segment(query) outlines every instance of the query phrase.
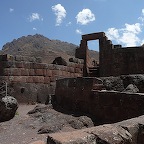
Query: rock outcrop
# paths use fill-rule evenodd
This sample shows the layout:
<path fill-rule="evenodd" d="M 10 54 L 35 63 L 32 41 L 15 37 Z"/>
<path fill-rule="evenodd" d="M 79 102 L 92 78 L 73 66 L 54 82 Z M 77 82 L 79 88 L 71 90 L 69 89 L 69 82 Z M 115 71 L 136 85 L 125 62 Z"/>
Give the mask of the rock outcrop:
<path fill-rule="evenodd" d="M 117 123 L 111 124 L 107 124 L 90 128 L 88 128 L 71 132 L 67 132 L 51 134 L 48 135 L 47 143 L 50 144 L 95 144 L 93 143 L 98 144 L 144 144 L 143 134 L 144 130 L 143 131 L 144 123 L 144 116 L 139 116 L 141 117 L 131 119 Z"/>

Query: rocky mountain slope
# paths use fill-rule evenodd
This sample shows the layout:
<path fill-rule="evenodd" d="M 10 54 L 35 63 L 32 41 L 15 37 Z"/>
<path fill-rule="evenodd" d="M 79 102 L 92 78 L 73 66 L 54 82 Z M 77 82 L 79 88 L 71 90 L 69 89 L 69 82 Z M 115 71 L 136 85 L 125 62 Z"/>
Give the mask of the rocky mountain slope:
<path fill-rule="evenodd" d="M 35 35 L 22 36 L 21 38 L 15 39 L 11 42 L 9 42 L 5 44 L 0 52 L 0 54 L 4 54 L 21 55 L 37 57 L 42 57 L 42 60 L 43 62 L 52 63 L 55 58 L 60 56 L 66 59 L 67 61 L 70 57 L 74 57 L 75 55 L 75 49 L 79 46 L 70 43 L 59 41 L 61 40 L 51 40 L 39 34 L 35 34 Z M 91 57 L 92 57 L 97 60 L 99 59 L 98 56 L 98 52 L 92 51 L 90 51 Z"/>

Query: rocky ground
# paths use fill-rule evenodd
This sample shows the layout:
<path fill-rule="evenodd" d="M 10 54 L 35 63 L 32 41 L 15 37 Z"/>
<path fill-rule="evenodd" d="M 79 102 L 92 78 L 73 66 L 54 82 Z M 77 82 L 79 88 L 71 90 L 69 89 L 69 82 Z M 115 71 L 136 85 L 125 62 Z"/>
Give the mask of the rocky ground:
<path fill-rule="evenodd" d="M 50 106 L 40 105 L 19 105 L 19 107 L 16 114 L 14 118 L 9 121 L 4 122 L 0 123 L 0 144 L 10 144 L 8 143 L 15 144 L 42 144 L 46 143 L 48 133 L 63 132 L 73 131 L 73 130 L 85 128 L 94 126 L 93 122 L 92 121 L 89 117 L 85 116 L 75 115 L 66 113 L 62 113 L 55 110 Z M 26 113 L 30 112 L 29 113 L 29 114 Z"/>

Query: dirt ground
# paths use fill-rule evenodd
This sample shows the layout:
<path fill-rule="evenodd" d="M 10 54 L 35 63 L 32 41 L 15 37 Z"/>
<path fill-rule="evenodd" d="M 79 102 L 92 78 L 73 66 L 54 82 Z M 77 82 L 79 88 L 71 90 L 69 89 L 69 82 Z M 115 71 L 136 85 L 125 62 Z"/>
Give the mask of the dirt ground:
<path fill-rule="evenodd" d="M 9 121 L 4 122 L 0 123 L 0 144 L 29 144 L 33 142 L 41 140 L 45 142 L 46 142 L 47 134 L 38 134 L 37 132 L 38 130 L 41 126 L 37 124 L 35 124 L 35 120 L 31 117 L 28 114 L 27 116 L 28 111 L 32 110 L 36 105 L 19 105 L 19 107 L 16 114 L 14 118 Z"/>
<path fill-rule="evenodd" d="M 42 105 L 19 105 L 19 107 L 14 118 L 9 121 L 4 122 L 0 123 L 0 144 L 46 144 L 47 138 L 48 133 L 63 132 L 73 131 L 77 129 L 81 129 L 94 126 L 94 124 L 92 120 L 88 116 L 82 115 L 75 115 L 71 113 L 65 113 L 54 109 L 50 106 Z M 30 112 L 29 113 L 29 114 L 26 113 Z"/>

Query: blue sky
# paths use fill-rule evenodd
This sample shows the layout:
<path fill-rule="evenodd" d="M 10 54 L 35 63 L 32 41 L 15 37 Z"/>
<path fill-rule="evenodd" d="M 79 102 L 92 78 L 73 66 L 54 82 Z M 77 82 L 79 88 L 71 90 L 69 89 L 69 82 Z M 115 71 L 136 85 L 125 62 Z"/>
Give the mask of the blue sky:
<path fill-rule="evenodd" d="M 131 46 L 140 45 L 144 43 L 144 0 L 82 0 L 2 0 L 0 7 L 0 31 L 1 35 L 0 38 L 0 49 L 6 43 L 18 38 L 22 36 L 33 35 L 37 33 L 45 36 L 51 39 L 56 39 L 79 45 L 81 38 L 82 34 L 92 33 L 101 31 L 106 32 L 107 36 L 112 40 L 114 44 L 122 44 L 122 46 Z M 90 41 L 88 44 L 89 48 L 96 50 L 98 50 L 97 41 Z"/>

